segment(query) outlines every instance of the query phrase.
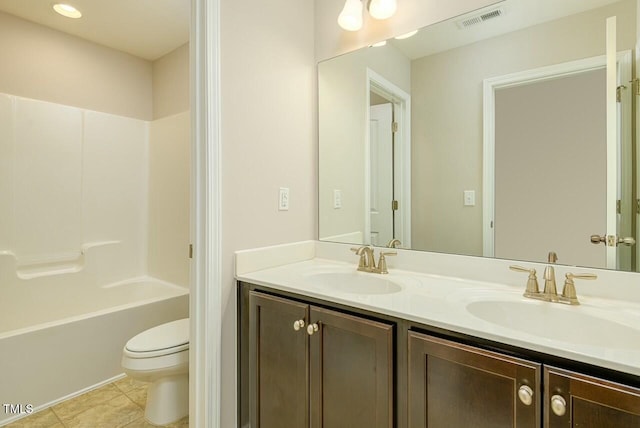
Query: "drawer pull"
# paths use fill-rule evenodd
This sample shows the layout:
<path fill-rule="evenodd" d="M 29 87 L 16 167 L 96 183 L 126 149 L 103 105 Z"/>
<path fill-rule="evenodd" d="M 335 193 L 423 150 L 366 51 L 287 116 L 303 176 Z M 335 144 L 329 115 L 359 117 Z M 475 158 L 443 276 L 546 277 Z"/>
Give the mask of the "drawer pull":
<path fill-rule="evenodd" d="M 298 331 L 305 326 L 305 321 L 302 319 L 298 320 L 296 320 L 293 324 L 293 329 L 296 331 Z"/>
<path fill-rule="evenodd" d="M 308 324 L 307 331 L 308 335 L 312 335 L 319 330 L 319 328 L 318 323 Z"/>
<path fill-rule="evenodd" d="M 533 402 L 533 396 L 534 394 L 532 388 L 527 385 L 522 385 L 518 390 L 518 396 L 521 402 L 527 406 L 531 405 Z"/>
<path fill-rule="evenodd" d="M 553 395 L 551 398 L 551 408 L 554 414 L 558 416 L 563 416 L 566 412 L 566 401 L 562 396 L 558 395 Z"/>

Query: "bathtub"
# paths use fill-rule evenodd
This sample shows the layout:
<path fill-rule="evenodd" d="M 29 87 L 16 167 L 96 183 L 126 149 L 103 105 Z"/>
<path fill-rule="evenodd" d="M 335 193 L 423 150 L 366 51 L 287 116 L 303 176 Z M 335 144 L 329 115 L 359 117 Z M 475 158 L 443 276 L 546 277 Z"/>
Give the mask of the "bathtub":
<path fill-rule="evenodd" d="M 36 290 L 25 284 L 20 287 L 12 287 L 0 296 L 0 426 L 25 416 L 19 409 L 36 411 L 99 386 L 123 375 L 120 363 L 122 349 L 127 340 L 143 330 L 165 322 L 188 317 L 189 305 L 188 289 L 149 277 L 138 277 L 101 286 L 48 287 L 39 285 Z M 5 404 L 14 405 L 13 410 L 7 411 Z"/>

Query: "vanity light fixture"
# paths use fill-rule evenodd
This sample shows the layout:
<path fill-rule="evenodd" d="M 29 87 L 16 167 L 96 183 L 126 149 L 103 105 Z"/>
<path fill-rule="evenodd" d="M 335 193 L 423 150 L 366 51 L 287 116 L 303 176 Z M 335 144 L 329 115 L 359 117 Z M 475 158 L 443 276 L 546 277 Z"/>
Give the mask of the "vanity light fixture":
<path fill-rule="evenodd" d="M 348 31 L 357 31 L 361 29 L 363 24 L 363 0 L 346 0 L 343 9 L 338 17 L 338 23 L 340 27 Z M 369 14 L 375 19 L 379 19 L 380 20 L 390 18 L 396 12 L 397 6 L 396 0 L 370 0 L 368 8 Z"/>
<path fill-rule="evenodd" d="M 374 47 L 381 47 L 386 45 L 387 41 L 385 40 L 378 42 L 371 45 L 369 46 Z"/>
<path fill-rule="evenodd" d="M 362 28 L 363 20 L 363 5 L 361 0 L 346 0 L 344 7 L 342 11 L 338 17 L 338 23 L 340 27 L 348 31 L 357 31 Z"/>
<path fill-rule="evenodd" d="M 54 11 L 63 16 L 74 19 L 82 18 L 82 14 L 78 9 L 68 4 L 58 3 L 53 5 Z"/>

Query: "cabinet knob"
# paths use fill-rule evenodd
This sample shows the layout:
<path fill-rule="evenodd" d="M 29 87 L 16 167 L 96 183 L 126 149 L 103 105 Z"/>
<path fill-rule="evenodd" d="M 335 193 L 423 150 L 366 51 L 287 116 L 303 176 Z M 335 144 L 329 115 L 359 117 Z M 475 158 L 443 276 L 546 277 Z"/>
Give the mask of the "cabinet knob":
<path fill-rule="evenodd" d="M 554 414 L 558 416 L 563 416 L 566 412 L 566 400 L 560 395 L 553 395 L 551 398 L 551 408 Z"/>
<path fill-rule="evenodd" d="M 305 321 L 302 319 L 298 320 L 296 320 L 293 324 L 293 329 L 296 331 L 298 331 L 305 326 Z"/>
<path fill-rule="evenodd" d="M 533 396 L 534 394 L 532 388 L 527 385 L 522 385 L 518 390 L 518 396 L 521 402 L 527 406 L 531 405 L 533 402 Z"/>
<path fill-rule="evenodd" d="M 308 335 L 312 335 L 319 330 L 319 328 L 318 323 L 312 323 L 314 324 L 309 324 L 307 327 L 307 331 Z"/>

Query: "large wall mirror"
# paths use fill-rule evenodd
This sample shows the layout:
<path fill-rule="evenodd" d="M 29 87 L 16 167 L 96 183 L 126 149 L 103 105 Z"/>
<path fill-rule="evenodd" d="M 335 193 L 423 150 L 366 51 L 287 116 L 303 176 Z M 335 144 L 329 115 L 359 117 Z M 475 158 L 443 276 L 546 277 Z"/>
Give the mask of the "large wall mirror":
<path fill-rule="evenodd" d="M 557 252 L 559 264 L 637 271 L 640 266 L 636 249 L 638 208 L 637 157 L 635 146 L 634 70 L 637 33 L 637 0 L 509 0 L 421 29 L 411 37 L 400 37 L 321 62 L 318 66 L 319 104 L 319 236 L 321 240 L 383 246 L 397 238 L 402 248 L 447 253 L 545 262 L 550 251 Z"/>

